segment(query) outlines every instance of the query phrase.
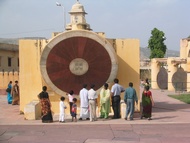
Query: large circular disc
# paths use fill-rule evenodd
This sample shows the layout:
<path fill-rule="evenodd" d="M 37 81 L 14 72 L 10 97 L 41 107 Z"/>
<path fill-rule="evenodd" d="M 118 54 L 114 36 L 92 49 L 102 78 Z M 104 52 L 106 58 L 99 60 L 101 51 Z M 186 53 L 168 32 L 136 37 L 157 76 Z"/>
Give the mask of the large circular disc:
<path fill-rule="evenodd" d="M 172 84 L 176 91 L 185 91 L 187 88 L 187 72 L 185 72 L 183 68 L 178 68 L 178 69 L 174 74 L 172 77 Z"/>
<path fill-rule="evenodd" d="M 167 70 L 163 67 L 162 66 L 157 76 L 157 83 L 160 89 L 167 89 L 168 87 L 168 75 Z"/>
<path fill-rule="evenodd" d="M 99 89 L 106 82 L 116 77 L 117 71 L 117 61 L 116 56 L 110 44 L 102 38 L 96 34 L 91 32 L 81 31 L 73 31 L 75 32 L 70 31 L 70 32 L 63 33 L 57 37 L 52 40 L 44 49 L 41 59 L 41 71 L 44 78 L 47 84 L 56 92 L 61 95 L 63 92 L 67 92 L 72 89 L 77 95 L 85 82 L 88 86 L 92 83 L 96 85 L 94 89 Z"/>

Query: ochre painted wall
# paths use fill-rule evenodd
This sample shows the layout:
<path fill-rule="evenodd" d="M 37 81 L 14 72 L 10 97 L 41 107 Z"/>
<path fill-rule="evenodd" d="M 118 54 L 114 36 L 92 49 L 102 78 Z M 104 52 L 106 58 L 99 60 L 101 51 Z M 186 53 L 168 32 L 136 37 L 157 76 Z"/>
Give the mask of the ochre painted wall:
<path fill-rule="evenodd" d="M 20 94 L 20 111 L 24 113 L 24 107 L 29 103 L 34 100 L 38 100 L 37 94 L 38 95 L 42 90 L 42 86 L 47 86 L 47 91 L 49 94 L 50 99 L 52 107 L 51 107 L 53 115 L 54 114 L 58 114 L 59 112 L 59 107 L 60 95 L 58 95 L 54 92 L 52 90 L 44 81 L 42 78 L 40 68 L 40 64 L 41 53 L 46 44 L 46 40 L 20 40 L 19 43 L 19 47 L 20 67 L 20 74 L 19 78 Z M 68 100 L 68 99 L 65 100 L 67 107 L 69 107 Z M 66 113 L 69 113 L 69 108 L 67 108 Z M 66 93 L 63 95 L 61 96 L 66 96 Z"/>
<path fill-rule="evenodd" d="M 12 84 L 13 86 L 16 80 L 18 81 L 19 79 L 19 73 L 15 71 L 16 72 L 11 72 L 13 71 L 9 72 L 0 72 L 0 89 L 4 89 L 5 90 L 8 86 L 8 84 L 11 80 L 13 84 Z"/>
<path fill-rule="evenodd" d="M 128 87 L 129 82 L 133 82 L 133 87 L 136 89 L 139 100 L 140 101 L 139 91 L 140 79 L 140 62 L 139 64 L 140 58 L 140 44 L 138 39 L 116 39 L 116 45 L 115 49 L 118 56 L 119 67 L 118 72 L 117 78 L 119 79 L 119 83 L 126 88 Z M 140 104 L 137 105 L 138 111 L 140 108 Z M 123 99 L 124 94 L 123 93 L 121 99 Z"/>
<path fill-rule="evenodd" d="M 140 65 L 139 61 L 140 61 L 139 57 L 140 53 L 139 48 L 139 40 L 135 39 L 116 39 L 116 52 L 118 56 L 119 67 L 118 72 L 118 76 L 117 76 L 120 81 L 120 85 L 121 83 L 124 87 L 128 87 L 128 83 L 131 82 L 133 82 L 134 88 L 136 88 L 139 96 L 139 90 L 140 76 L 139 78 L 140 70 Z"/>
<path fill-rule="evenodd" d="M 0 92 L 2 93 L 1 91 L 5 91 L 9 82 L 12 81 L 14 86 L 14 83 L 17 79 L 18 81 L 19 64 L 18 65 L 19 58 L 18 45 L 9 44 L 1 43 L 0 42 Z M 8 58 L 11 58 L 11 64 L 9 67 L 8 62 Z M 6 92 L 5 93 L 6 95 Z"/>
<path fill-rule="evenodd" d="M 189 76 L 190 68 L 190 38 L 180 39 L 180 57 L 169 57 L 166 59 L 162 58 L 158 59 L 159 58 L 152 59 L 151 66 L 151 75 L 152 79 L 151 84 L 152 85 L 151 88 L 154 89 L 159 89 L 157 82 L 157 76 L 160 70 L 162 64 L 160 63 L 165 63 L 167 62 L 168 81 L 168 90 L 171 91 L 175 91 L 176 89 L 174 85 L 174 83 L 173 78 L 175 73 L 178 72 L 178 69 L 181 68 L 186 72 L 187 76 L 187 84 L 186 89 L 188 93 L 190 90 L 190 74 Z M 178 80 L 177 82 L 179 82 Z M 183 88 L 182 90 L 184 90 Z"/>
<path fill-rule="evenodd" d="M 0 71 L 4 71 L 3 70 L 7 72 L 14 71 L 18 71 L 19 69 L 18 62 L 18 58 L 19 56 L 18 51 L 13 51 L 9 50 L 11 51 L 7 50 L 1 50 L 0 48 Z M 8 66 L 8 57 L 12 58 L 11 59 L 11 66 Z"/>
<path fill-rule="evenodd" d="M 19 43 L 19 50 L 20 68 L 19 82 L 20 90 L 20 110 L 23 111 L 26 104 L 30 103 L 33 100 L 38 100 L 37 96 L 41 90 L 42 88 L 42 80 L 40 70 L 40 65 L 39 65 L 41 49 L 40 48 L 38 45 L 39 42 L 36 40 L 20 40 Z"/>
<path fill-rule="evenodd" d="M 59 107 L 60 95 L 57 95 L 44 81 L 42 78 L 40 68 L 40 61 L 41 53 L 46 44 L 46 40 L 33 40 L 20 40 L 19 43 L 20 71 L 19 81 L 20 89 L 20 100 L 21 102 L 20 109 L 23 113 L 25 105 L 27 104 L 34 100 L 38 100 L 37 96 L 42 90 L 42 86 L 46 85 L 48 87 L 48 91 L 52 107 L 52 111 L 54 115 L 59 113 Z M 124 87 L 128 87 L 128 84 L 130 81 L 133 82 L 134 86 L 137 90 L 138 97 L 139 95 L 139 82 L 140 84 L 139 75 L 139 40 L 135 39 L 115 39 L 117 40 L 113 40 L 116 44 L 113 44 L 114 48 L 115 49 L 118 56 L 119 66 L 117 78 L 118 77 L 120 81 L 120 84 L 124 86 Z M 66 114 L 69 114 L 69 105 L 68 98 L 66 98 L 66 99 L 65 103 L 68 108 L 66 110 Z M 78 103 L 78 107 L 80 107 L 79 103 L 80 103 L 78 99 L 77 105 Z M 64 95 L 61 95 L 67 97 L 66 92 Z M 110 84 L 110 89 L 111 87 L 111 82 Z M 123 93 L 122 95 L 122 100 L 123 98 Z"/>

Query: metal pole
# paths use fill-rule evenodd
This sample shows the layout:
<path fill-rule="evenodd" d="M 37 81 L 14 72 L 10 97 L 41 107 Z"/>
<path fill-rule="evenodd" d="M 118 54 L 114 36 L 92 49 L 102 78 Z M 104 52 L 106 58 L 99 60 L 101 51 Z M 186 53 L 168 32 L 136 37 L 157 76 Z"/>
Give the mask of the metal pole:
<path fill-rule="evenodd" d="M 64 30 L 66 29 L 66 15 L 64 6 L 60 3 L 56 2 L 57 7 L 58 6 L 61 6 L 63 11 L 63 18 Z"/>
<path fill-rule="evenodd" d="M 64 32 L 66 28 L 66 11 L 64 7 L 63 6 L 64 12 Z"/>

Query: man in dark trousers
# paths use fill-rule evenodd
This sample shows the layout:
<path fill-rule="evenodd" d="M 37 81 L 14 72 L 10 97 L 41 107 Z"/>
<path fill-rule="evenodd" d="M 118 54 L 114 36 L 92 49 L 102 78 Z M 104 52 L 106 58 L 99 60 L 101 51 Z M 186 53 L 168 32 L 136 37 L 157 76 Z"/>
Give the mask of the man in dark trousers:
<path fill-rule="evenodd" d="M 112 104 L 112 106 L 114 113 L 113 119 L 116 119 L 121 118 L 120 111 L 120 102 L 121 98 L 120 96 L 121 92 L 124 92 L 125 90 L 120 84 L 119 86 L 119 81 L 116 77 L 114 80 L 114 84 L 111 89 Z"/>

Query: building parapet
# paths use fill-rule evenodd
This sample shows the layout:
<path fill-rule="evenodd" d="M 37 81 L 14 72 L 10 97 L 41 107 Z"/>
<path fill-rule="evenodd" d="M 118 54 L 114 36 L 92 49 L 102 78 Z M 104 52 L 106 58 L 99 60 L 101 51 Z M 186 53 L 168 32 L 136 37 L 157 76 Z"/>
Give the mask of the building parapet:
<path fill-rule="evenodd" d="M 19 72 L 15 71 L 13 72 L 0 72 L 0 89 L 6 89 L 8 85 L 8 84 L 11 80 L 13 83 L 17 80 L 18 82 L 19 78 Z"/>

